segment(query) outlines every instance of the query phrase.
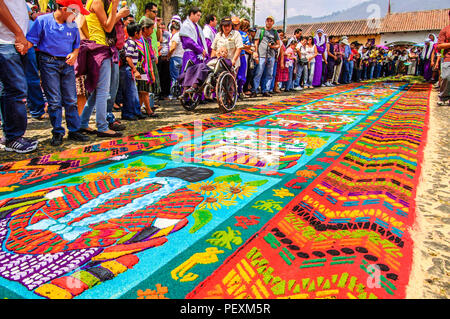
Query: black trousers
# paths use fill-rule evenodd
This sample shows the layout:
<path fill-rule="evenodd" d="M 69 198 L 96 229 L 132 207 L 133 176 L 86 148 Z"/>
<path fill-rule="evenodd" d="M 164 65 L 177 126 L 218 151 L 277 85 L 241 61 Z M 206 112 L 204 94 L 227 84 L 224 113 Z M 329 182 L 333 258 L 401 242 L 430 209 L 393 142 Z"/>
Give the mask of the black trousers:
<path fill-rule="evenodd" d="M 163 59 L 163 57 L 160 57 L 158 61 L 158 62 L 157 66 L 160 78 L 161 92 L 161 97 L 166 97 L 170 95 L 170 88 L 171 84 L 170 75 L 170 61 L 168 60 Z"/>

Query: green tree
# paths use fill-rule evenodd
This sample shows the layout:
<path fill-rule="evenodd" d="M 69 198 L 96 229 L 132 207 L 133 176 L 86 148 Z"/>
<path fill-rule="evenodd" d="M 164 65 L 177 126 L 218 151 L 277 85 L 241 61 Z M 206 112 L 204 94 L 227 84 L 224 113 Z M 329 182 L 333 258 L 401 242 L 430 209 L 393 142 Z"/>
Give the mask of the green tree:
<path fill-rule="evenodd" d="M 128 0 L 129 5 L 134 4 L 135 6 L 135 14 L 138 21 L 145 14 L 144 10 L 146 3 L 153 2 L 157 4 L 159 9 L 159 13 L 158 16 L 163 18 L 165 23 L 169 23 L 172 16 L 179 13 L 179 0 Z"/>
<path fill-rule="evenodd" d="M 183 1 L 180 1 L 180 12 L 185 18 L 189 9 L 193 6 L 199 7 L 202 11 L 202 17 L 199 24 L 204 24 L 206 16 L 209 14 L 215 14 L 220 22 L 220 19 L 226 16 L 231 16 L 235 15 L 241 18 L 245 18 L 249 19 L 251 10 L 250 8 L 244 5 L 243 0 L 223 0 L 218 2 L 217 0 L 187 0 Z"/>
<path fill-rule="evenodd" d="M 202 19 L 200 20 L 200 24 L 204 24 L 205 19 L 207 14 L 213 14 L 217 16 L 218 20 L 226 16 L 231 16 L 235 15 L 241 18 L 250 18 L 251 9 L 244 5 L 244 0 L 223 0 L 218 2 L 217 0 L 126 0 L 130 6 L 136 8 L 134 13 L 138 21 L 144 14 L 144 10 L 146 3 L 153 2 L 157 4 L 159 9 L 159 16 L 163 18 L 164 22 L 168 23 L 173 15 L 178 14 L 184 19 L 187 15 L 188 10 L 193 6 L 199 7 L 202 11 Z M 133 3 L 136 7 L 132 6 Z"/>

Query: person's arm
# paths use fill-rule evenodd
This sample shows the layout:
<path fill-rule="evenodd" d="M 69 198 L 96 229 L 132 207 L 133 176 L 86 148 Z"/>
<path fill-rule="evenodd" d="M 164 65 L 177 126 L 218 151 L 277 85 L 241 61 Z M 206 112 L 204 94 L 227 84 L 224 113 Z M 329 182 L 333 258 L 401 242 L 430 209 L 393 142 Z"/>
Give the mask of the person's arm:
<path fill-rule="evenodd" d="M 258 65 L 259 62 L 259 38 L 255 40 L 255 52 L 253 54 L 253 58 Z"/>
<path fill-rule="evenodd" d="M 240 56 L 242 49 L 243 48 L 237 48 L 234 56 L 232 60 L 232 65 L 235 66 L 236 64 L 236 63 L 240 57 Z"/>
<path fill-rule="evenodd" d="M 128 64 L 131 69 L 131 71 L 134 77 L 138 79 L 142 76 L 141 75 L 137 70 L 133 62 L 132 58 L 128 56 L 129 57 L 126 57 L 127 64 Z"/>
<path fill-rule="evenodd" d="M 74 66 L 76 61 L 77 61 L 78 56 L 79 52 L 79 48 L 76 49 L 66 57 L 66 63 L 71 66 Z"/>
<path fill-rule="evenodd" d="M 311 59 L 311 60 L 314 59 L 315 59 L 315 58 L 318 54 L 317 46 L 315 44 L 314 46 L 314 55 Z"/>
<path fill-rule="evenodd" d="M 160 22 L 157 22 L 156 21 L 155 26 L 157 31 L 156 33 L 157 37 L 157 41 L 159 42 L 163 42 L 163 36 L 162 29 L 160 27 Z M 157 20 L 161 18 L 156 18 L 157 21 L 159 21 Z M 162 19 L 161 20 L 162 22 Z"/>
<path fill-rule="evenodd" d="M 91 7 L 92 12 L 95 14 L 100 22 L 101 26 L 103 27 L 104 31 L 108 33 L 112 31 L 115 26 L 116 22 L 117 15 L 117 11 L 119 0 L 112 0 L 111 6 L 112 4 L 112 6 L 110 15 L 108 16 L 104 9 L 104 6 L 103 1 L 99 0 L 94 0 Z"/>
<path fill-rule="evenodd" d="M 285 50 L 283 46 L 282 46 L 280 50 L 280 63 L 281 63 L 280 65 L 281 69 L 285 69 Z"/>
<path fill-rule="evenodd" d="M 437 48 L 438 51 L 445 50 L 446 50 L 450 49 L 450 43 L 440 43 L 442 44 L 438 44 L 436 48 Z"/>
<path fill-rule="evenodd" d="M 203 46 L 198 45 L 194 40 L 188 37 L 180 36 L 182 44 L 184 50 L 190 49 L 191 50 L 196 54 L 194 55 L 200 55 L 202 54 L 204 50 Z"/>
<path fill-rule="evenodd" d="M 170 47 L 169 49 L 168 58 L 171 58 L 172 55 L 176 49 L 178 45 L 179 44 L 175 41 L 171 41 Z"/>
<path fill-rule="evenodd" d="M 436 60 L 435 62 L 436 56 L 434 49 L 431 54 L 431 67 L 433 68 L 435 64 Z"/>
<path fill-rule="evenodd" d="M 79 15 L 79 17 L 77 23 L 79 27 L 80 34 L 82 39 L 89 39 L 89 32 L 88 27 L 86 21 L 86 19 L 84 15 Z"/>
<path fill-rule="evenodd" d="M 333 44 L 328 43 L 327 45 L 328 55 L 335 60 L 337 60 L 337 56 L 336 55 L 331 53 L 330 50 L 330 46 Z"/>
<path fill-rule="evenodd" d="M 42 27 L 41 20 L 37 19 L 33 24 L 26 36 L 27 44 L 27 50 L 34 46 L 35 45 L 39 45 L 41 38 L 44 34 Z"/>
<path fill-rule="evenodd" d="M 436 49 L 439 53 L 441 50 L 445 50 L 450 49 L 450 43 L 446 42 L 446 36 L 444 30 L 441 30 L 440 34 L 439 32 L 438 41 L 436 47 Z"/>
<path fill-rule="evenodd" d="M 15 38 L 15 44 L 16 48 L 20 54 L 25 55 L 29 49 L 28 42 L 22 30 L 15 20 L 8 8 L 4 2 L 4 0 L 0 0 L 0 21 L 14 34 Z"/>

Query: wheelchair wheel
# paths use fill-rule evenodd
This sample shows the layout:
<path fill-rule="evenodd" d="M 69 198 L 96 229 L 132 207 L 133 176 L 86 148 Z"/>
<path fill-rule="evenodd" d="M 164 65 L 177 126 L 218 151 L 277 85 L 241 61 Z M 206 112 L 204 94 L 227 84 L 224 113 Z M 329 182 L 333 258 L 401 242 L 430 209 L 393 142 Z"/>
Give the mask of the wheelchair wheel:
<path fill-rule="evenodd" d="M 181 86 L 177 80 L 172 86 L 170 90 L 172 92 L 170 92 L 173 97 L 177 99 L 181 96 L 182 92 L 182 90 Z"/>
<path fill-rule="evenodd" d="M 219 107 L 220 110 L 224 112 L 231 112 L 234 108 L 236 104 L 238 96 L 237 91 L 237 84 L 235 79 L 230 72 L 225 71 L 220 74 L 217 81 L 216 90 L 216 96 Z"/>
<path fill-rule="evenodd" d="M 184 109 L 185 109 L 188 111 L 194 111 L 195 109 L 199 104 L 201 99 L 201 95 L 197 93 L 194 93 L 185 98 L 181 98 L 181 103 Z"/>

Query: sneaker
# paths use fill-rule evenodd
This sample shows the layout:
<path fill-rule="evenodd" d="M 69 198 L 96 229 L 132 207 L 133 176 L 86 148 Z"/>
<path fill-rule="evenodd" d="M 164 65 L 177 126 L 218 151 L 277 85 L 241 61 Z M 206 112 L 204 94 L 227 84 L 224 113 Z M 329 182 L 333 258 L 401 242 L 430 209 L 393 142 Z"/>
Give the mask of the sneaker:
<path fill-rule="evenodd" d="M 38 141 L 32 141 L 28 139 L 21 137 L 14 140 L 8 141 L 6 141 L 5 146 L 5 151 L 12 152 L 20 153 L 23 154 L 31 152 L 37 149 Z"/>
<path fill-rule="evenodd" d="M 147 117 L 147 116 L 141 113 L 142 114 L 138 114 L 137 117 L 138 119 L 143 120 L 141 119 L 146 119 Z"/>
<path fill-rule="evenodd" d="M 59 146 L 63 144 L 63 140 L 64 134 L 60 133 L 54 133 L 50 143 L 53 146 Z"/>
<path fill-rule="evenodd" d="M 304 89 L 300 86 L 296 87 L 292 90 L 299 91 L 303 90 Z"/>
<path fill-rule="evenodd" d="M 69 132 L 68 135 L 68 139 L 74 141 L 86 142 L 90 141 L 90 138 L 88 136 L 84 135 L 78 131 L 79 132 Z"/>
<path fill-rule="evenodd" d="M 437 102 L 437 105 L 440 106 L 450 106 L 450 101 L 443 101 L 441 100 Z"/>
<path fill-rule="evenodd" d="M 124 131 L 126 128 L 126 126 L 122 124 L 121 124 L 117 121 L 113 122 L 115 123 L 109 124 L 109 129 L 115 131 Z"/>

